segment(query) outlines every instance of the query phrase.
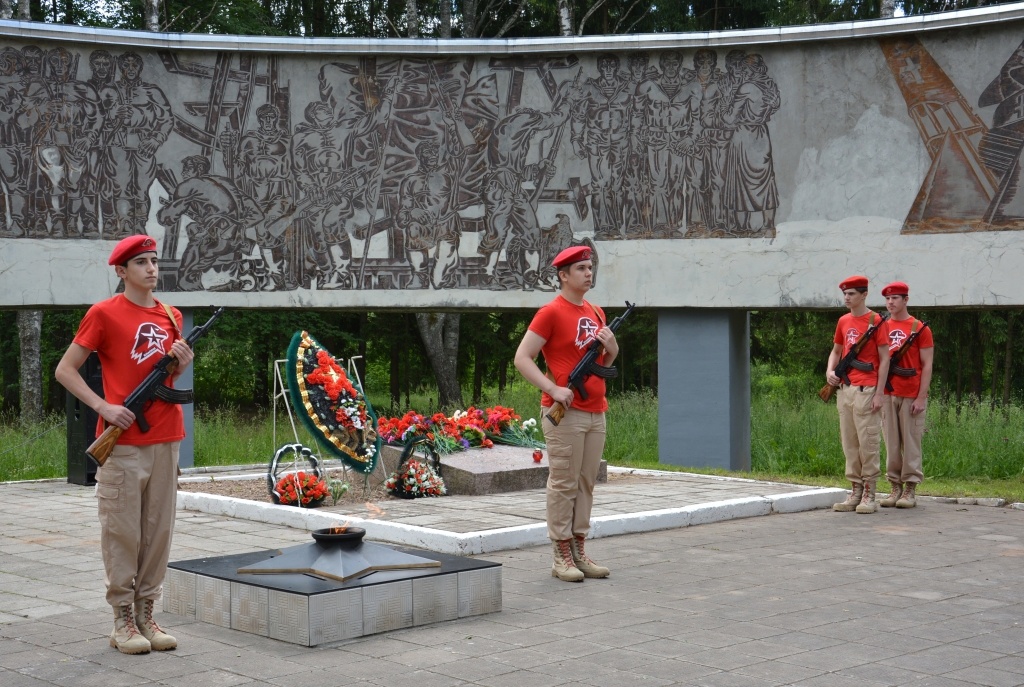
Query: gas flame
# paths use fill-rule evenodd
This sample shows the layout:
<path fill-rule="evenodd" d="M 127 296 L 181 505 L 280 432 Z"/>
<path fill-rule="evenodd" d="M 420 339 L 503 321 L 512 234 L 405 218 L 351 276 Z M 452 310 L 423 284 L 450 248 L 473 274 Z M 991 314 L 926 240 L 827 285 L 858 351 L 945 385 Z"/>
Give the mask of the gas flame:
<path fill-rule="evenodd" d="M 374 504 L 370 502 L 366 502 L 365 506 L 368 512 L 368 518 L 373 519 L 383 517 L 386 513 L 386 511 Z"/>
<path fill-rule="evenodd" d="M 346 521 L 340 525 L 336 525 L 329 528 L 328 533 L 332 535 L 336 535 L 343 534 L 347 532 L 349 527 L 349 523 L 350 522 Z"/>

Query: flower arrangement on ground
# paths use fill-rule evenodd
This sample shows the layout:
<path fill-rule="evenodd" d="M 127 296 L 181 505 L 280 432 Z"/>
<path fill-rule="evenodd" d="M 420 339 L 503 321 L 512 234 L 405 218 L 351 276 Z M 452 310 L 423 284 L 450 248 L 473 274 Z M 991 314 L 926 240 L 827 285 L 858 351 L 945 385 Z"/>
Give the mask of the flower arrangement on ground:
<path fill-rule="evenodd" d="M 275 484 L 274 493 L 279 504 L 288 505 L 298 505 L 302 507 L 318 507 L 330 493 L 329 489 L 324 480 L 315 474 L 300 471 L 296 473 L 289 473 L 281 477 Z"/>
<path fill-rule="evenodd" d="M 398 470 L 385 483 L 385 488 L 396 496 L 407 498 L 442 496 L 446 495 L 447 490 L 443 481 L 436 473 L 430 465 L 423 462 L 416 458 L 411 458 L 400 466 Z"/>
<path fill-rule="evenodd" d="M 400 418 L 381 417 L 378 421 L 378 433 L 387 444 L 403 444 L 416 436 L 423 436 L 437 454 L 442 455 L 474 447 L 489 448 L 498 443 L 542 449 L 545 445 L 538 437 L 537 421 L 531 418 L 524 422 L 514 409 L 498 405 L 483 409 L 471 406 L 466 411 L 457 411 L 450 416 L 439 412 L 427 417 L 411 409 Z"/>

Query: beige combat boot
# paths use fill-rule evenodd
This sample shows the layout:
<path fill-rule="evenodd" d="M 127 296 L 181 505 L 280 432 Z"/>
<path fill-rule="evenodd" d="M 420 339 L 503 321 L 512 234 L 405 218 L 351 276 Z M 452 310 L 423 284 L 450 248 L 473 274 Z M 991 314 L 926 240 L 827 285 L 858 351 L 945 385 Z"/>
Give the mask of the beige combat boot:
<path fill-rule="evenodd" d="M 885 498 L 878 501 L 879 506 L 886 508 L 894 507 L 899 499 L 901 498 L 903 491 L 903 485 L 899 482 L 894 482 L 890 481 L 891 489 L 889 495 Z"/>
<path fill-rule="evenodd" d="M 862 499 L 863 489 L 863 484 L 852 483 L 852 491 L 845 501 L 833 505 L 833 510 L 837 512 L 853 512 L 860 503 Z"/>
<path fill-rule="evenodd" d="M 912 508 L 916 506 L 916 483 L 907 482 L 903 494 L 896 504 L 896 508 Z"/>
<path fill-rule="evenodd" d="M 577 568 L 588 578 L 604 578 L 609 576 L 610 570 L 606 567 L 597 564 L 587 556 L 584 546 L 585 537 L 581 535 L 574 535 L 571 545 L 572 558 Z"/>
<path fill-rule="evenodd" d="M 154 602 L 148 599 L 135 602 L 136 623 L 140 632 L 149 642 L 153 650 L 160 651 L 174 650 L 177 645 L 176 639 L 163 631 L 153 617 Z"/>
<path fill-rule="evenodd" d="M 574 563 L 571 543 L 572 539 L 561 540 L 553 541 L 554 553 L 554 560 L 552 568 L 552 576 L 564 581 L 575 582 L 582 582 L 584 579 L 584 573 L 578 569 Z"/>
<path fill-rule="evenodd" d="M 856 507 L 856 513 L 865 514 L 875 513 L 878 509 L 878 504 L 875 491 L 876 486 L 874 481 L 869 481 L 864 484 L 861 502 Z"/>
<path fill-rule="evenodd" d="M 114 629 L 110 636 L 110 645 L 125 654 L 141 654 L 150 652 L 151 644 L 140 632 L 135 622 L 132 605 L 125 605 L 114 608 L 115 618 Z"/>

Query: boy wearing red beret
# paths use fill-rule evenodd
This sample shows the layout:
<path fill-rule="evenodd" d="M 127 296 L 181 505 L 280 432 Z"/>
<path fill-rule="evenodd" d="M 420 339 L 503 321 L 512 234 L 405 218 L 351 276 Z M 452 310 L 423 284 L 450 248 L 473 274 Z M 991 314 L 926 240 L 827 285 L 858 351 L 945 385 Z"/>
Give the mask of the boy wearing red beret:
<path fill-rule="evenodd" d="M 166 352 L 179 359 L 175 377 L 193 361 L 193 353 L 181 335 L 182 313 L 157 301 L 152 293 L 158 282 L 157 243 L 149 236 L 135 235 L 118 242 L 108 260 L 124 283 L 124 292 L 92 306 L 85 315 L 72 342 L 56 368 L 56 380 L 100 416 L 97 437 L 108 422 L 125 430 L 109 457 L 96 473 L 98 509 L 107 591 L 106 600 L 114 609 L 115 621 L 109 644 L 126 655 L 176 649 L 176 639 L 163 631 L 153 618 L 154 603 L 160 598 L 170 550 L 175 515 L 179 445 L 185 434 L 181 406 L 156 399 L 144 410 L 150 431 L 142 432 L 133 413 L 121 403 L 141 383 Z M 104 398 L 93 392 L 78 371 L 93 350 L 100 356 Z"/>
<path fill-rule="evenodd" d="M 898 281 L 888 284 L 882 291 L 890 317 L 885 327 L 894 373 L 888 376 L 892 391 L 886 385 L 883 418 L 884 432 L 887 458 L 887 475 L 891 488 L 889 496 L 878 503 L 883 507 L 912 508 L 916 506 L 916 487 L 923 479 L 922 439 L 924 435 L 928 393 L 932 374 L 934 348 L 932 332 L 928 326 L 908 313 L 909 288 L 906 283 Z"/>
<path fill-rule="evenodd" d="M 560 284 L 560 294 L 537 312 L 515 354 L 515 366 L 529 382 L 542 391 L 541 414 L 545 417 L 556 402 L 567 409 L 558 426 L 549 420 L 544 426 L 549 462 L 549 476 L 547 484 L 547 528 L 555 552 L 551 575 L 565 581 L 582 582 L 585 577 L 602 578 L 610 574 L 608 568 L 598 565 L 585 553 L 584 542 L 589 531 L 594 489 L 600 467 L 606 435 L 605 412 L 607 408 L 604 379 L 592 374 L 585 382 L 586 399 L 579 397 L 567 385 L 567 378 L 595 339 L 603 346 L 603 354 L 596 359 L 599 365 L 611 366 L 619 351 L 614 334 L 607 326 L 603 310 L 586 301 L 583 296 L 592 287 L 593 267 L 591 248 L 576 245 L 560 252 L 553 261 Z M 542 352 L 549 374 L 541 371 L 534 359 Z"/>
<path fill-rule="evenodd" d="M 839 388 L 836 394 L 842 444 L 846 462 L 846 476 L 852 486 L 851 493 L 845 501 L 833 505 L 833 510 L 840 512 L 875 513 L 878 506 L 875 493 L 876 482 L 880 474 L 880 443 L 885 380 L 889 362 L 888 342 L 881 327 L 876 329 L 871 339 L 859 352 L 857 367 L 848 370 L 849 384 L 835 374 L 835 367 L 857 342 L 875 325 L 881 323 L 881 317 L 866 307 L 868 278 L 855 274 L 839 284 L 843 293 L 844 303 L 850 312 L 840 318 L 834 336 L 834 345 L 827 363 L 826 379 L 828 383 Z"/>

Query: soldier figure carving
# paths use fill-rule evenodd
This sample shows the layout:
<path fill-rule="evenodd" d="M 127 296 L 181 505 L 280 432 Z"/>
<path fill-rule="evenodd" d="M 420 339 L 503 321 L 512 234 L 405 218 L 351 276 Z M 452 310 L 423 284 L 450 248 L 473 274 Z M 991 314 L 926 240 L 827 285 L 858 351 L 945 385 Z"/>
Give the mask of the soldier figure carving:
<path fill-rule="evenodd" d="M 694 78 L 692 72 L 682 69 L 682 55 L 677 52 L 661 53 L 659 61 L 662 70 L 661 74 L 640 84 L 637 89 L 632 121 L 633 147 L 639 156 L 646 155 L 648 172 L 651 185 L 651 220 L 656 238 L 668 238 L 681 235 L 677 231 L 685 225 L 685 207 L 683 187 L 685 182 L 685 163 L 683 152 L 693 144 L 685 141 L 691 132 L 692 103 L 685 87 Z"/>
<path fill-rule="evenodd" d="M 464 159 L 465 154 L 450 115 L 446 115 L 446 134 L 443 145 L 434 140 L 420 142 L 415 151 L 419 165 L 417 171 L 402 182 L 399 195 L 399 209 L 395 223 L 405 231 L 406 252 L 413 274 L 412 288 L 450 288 L 456 285 L 461 224 L 457 213 L 458 171 Z M 433 269 L 429 268 L 433 252 Z"/>
<path fill-rule="evenodd" d="M 102 107 L 106 115 L 102 134 L 107 144 L 105 174 L 111 184 L 115 216 L 112 236 L 119 237 L 145 233 L 150 210 L 149 191 L 156 174 L 155 154 L 169 136 L 173 127 L 173 116 L 169 102 L 160 87 L 142 80 L 143 60 L 137 53 L 128 52 L 118 56 L 118 65 L 121 75 L 107 95 Z"/>
<path fill-rule="evenodd" d="M 631 106 L 633 99 L 629 81 L 619 73 L 619 59 L 615 55 L 605 54 L 597 57 L 598 77 L 585 80 L 573 108 L 571 146 L 577 157 L 588 160 L 591 179 L 590 196 L 595 235 L 597 239 L 619 238 L 624 221 L 623 210 L 622 183 L 630 151 L 629 131 Z"/>
<path fill-rule="evenodd" d="M 292 139 L 292 154 L 297 186 L 303 196 L 298 214 L 307 228 L 302 234 L 308 241 L 307 249 L 317 267 L 317 288 L 345 288 L 353 285 L 350 269 L 352 254 L 348 223 L 354 216 L 358 197 L 365 191 L 369 172 L 365 165 L 357 165 L 354 155 L 356 141 L 373 133 L 390 115 L 397 82 L 391 80 L 385 88 L 378 106 L 362 113 L 342 113 L 338 118 L 327 100 L 312 101 L 305 109 L 305 122 L 297 126 Z M 385 151 L 379 150 L 378 155 L 384 155 Z"/>
<path fill-rule="evenodd" d="M 531 195 L 524 187 L 524 182 L 541 185 L 555 173 L 554 155 L 543 155 L 537 163 L 528 162 L 532 141 L 536 138 L 548 139 L 567 121 L 571 101 L 563 94 L 557 97 L 550 112 L 541 112 L 526 108 L 499 121 L 492 131 L 487 148 L 488 172 L 484 181 L 484 197 L 486 226 L 477 251 L 486 258 L 483 286 L 490 288 L 502 288 L 512 284 L 531 289 L 538 283 L 540 269 L 540 227 Z M 501 249 L 506 249 L 509 270 L 505 280 L 499 279 L 495 269 Z"/>

